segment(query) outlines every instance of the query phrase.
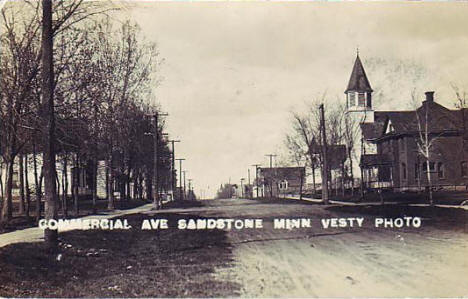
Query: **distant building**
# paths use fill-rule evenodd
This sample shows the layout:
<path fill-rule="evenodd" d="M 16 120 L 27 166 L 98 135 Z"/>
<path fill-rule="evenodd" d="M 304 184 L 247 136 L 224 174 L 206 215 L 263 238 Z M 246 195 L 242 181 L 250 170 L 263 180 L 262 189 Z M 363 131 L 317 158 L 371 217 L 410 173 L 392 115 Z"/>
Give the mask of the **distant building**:
<path fill-rule="evenodd" d="M 305 184 L 305 167 L 274 167 L 272 168 L 259 168 L 258 170 L 259 192 L 260 196 L 270 196 L 270 192 L 273 197 L 289 194 L 298 194 L 302 191 Z"/>

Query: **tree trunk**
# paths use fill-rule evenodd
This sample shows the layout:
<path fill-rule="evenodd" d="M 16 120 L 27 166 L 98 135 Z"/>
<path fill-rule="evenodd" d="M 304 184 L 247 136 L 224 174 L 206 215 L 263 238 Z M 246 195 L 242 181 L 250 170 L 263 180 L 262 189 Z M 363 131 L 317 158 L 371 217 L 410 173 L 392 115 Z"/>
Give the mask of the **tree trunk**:
<path fill-rule="evenodd" d="M 147 200 L 152 202 L 153 201 L 152 190 L 152 179 L 151 170 L 147 169 L 146 174 L 146 178 L 145 182 L 146 188 L 146 198 Z"/>
<path fill-rule="evenodd" d="M 74 209 L 74 213 L 77 217 L 79 214 L 79 201 L 78 203 L 79 197 L 79 188 L 80 164 L 79 157 L 78 153 L 75 153 L 74 163 L 74 167 L 75 171 L 73 178 L 73 195 Z"/>
<path fill-rule="evenodd" d="M 426 170 L 428 183 L 429 193 L 429 202 L 432 207 L 434 205 L 433 198 L 432 183 L 430 169 L 430 165 L 429 158 L 428 158 L 426 164 Z M 427 157 L 430 157 L 429 156 L 429 151 L 427 148 L 426 151 Z"/>
<path fill-rule="evenodd" d="M 0 201 L 0 211 L 3 204 L 4 198 L 4 191 L 3 174 L 3 166 L 4 164 L 2 159 L 0 157 Z"/>
<path fill-rule="evenodd" d="M 25 211 L 25 195 L 24 188 L 25 190 L 24 183 L 24 158 L 22 154 L 21 153 L 18 157 L 19 169 L 19 188 L 20 196 L 19 209 L 19 213 L 20 215 L 24 215 Z"/>
<path fill-rule="evenodd" d="M 108 210 L 111 210 L 115 209 L 114 189 L 114 183 L 115 177 L 113 167 L 112 168 L 113 164 L 112 154 L 109 154 L 109 156 L 107 166 L 109 169 L 108 174 L 109 172 L 108 185 L 108 190 L 109 194 L 108 201 Z"/>
<path fill-rule="evenodd" d="M 350 171 L 351 189 L 351 196 L 354 196 L 354 175 L 353 168 L 352 153 L 350 149 L 348 152 L 348 157 L 350 161 Z"/>
<path fill-rule="evenodd" d="M 33 165 L 34 171 L 35 185 L 36 205 L 36 222 L 39 222 L 41 215 L 41 210 L 42 190 L 42 172 L 40 179 L 38 176 L 37 157 L 35 139 L 33 139 Z"/>
<path fill-rule="evenodd" d="M 144 178 L 142 173 L 140 171 L 138 179 L 139 180 L 138 187 L 139 185 L 138 192 L 138 196 L 139 200 L 143 200 L 143 182 Z"/>
<path fill-rule="evenodd" d="M 302 196 L 303 190 L 304 179 L 305 173 L 301 172 L 300 179 L 300 184 L 299 195 L 299 199 L 302 200 Z M 305 170 L 305 167 L 304 168 Z"/>
<path fill-rule="evenodd" d="M 6 171 L 7 169 L 6 178 L 6 198 L 3 203 L 1 217 L 1 222 L 7 222 L 11 221 L 12 217 L 12 199 L 13 177 L 13 163 L 14 159 L 9 158 L 6 162 Z"/>
<path fill-rule="evenodd" d="M 315 172 L 316 168 L 314 162 L 312 165 L 312 172 L 313 188 L 313 193 L 315 196 L 316 192 L 316 177 Z"/>
<path fill-rule="evenodd" d="M 131 198 L 131 192 L 130 188 L 131 176 L 132 170 L 131 172 L 131 167 L 129 164 L 127 171 L 126 189 L 126 199 L 128 202 Z"/>
<path fill-rule="evenodd" d="M 136 168 L 133 172 L 133 198 L 134 200 L 138 199 L 138 174 L 136 170 Z"/>
<path fill-rule="evenodd" d="M 42 114 L 44 127 L 43 142 L 44 162 L 45 202 L 45 218 L 49 220 L 53 219 L 57 219 L 57 198 L 55 182 L 56 173 L 55 148 L 55 126 L 54 103 L 54 94 L 53 51 L 52 11 L 52 0 L 42 0 L 43 13 L 42 18 L 42 91 L 43 98 L 42 107 Z M 52 230 L 48 228 L 44 230 L 44 238 L 48 249 L 52 251 L 56 251 L 58 247 L 58 234 L 57 230 Z"/>
<path fill-rule="evenodd" d="M 62 186 L 60 181 L 59 179 L 58 172 L 56 172 L 55 179 L 56 185 L 57 203 L 57 209 L 58 211 L 61 207 L 61 201 L 60 190 Z"/>
<path fill-rule="evenodd" d="M 97 182 L 98 162 L 96 156 L 95 159 L 91 162 L 93 163 L 92 168 L 92 192 L 92 211 L 94 215 L 97 211 L 96 205 L 97 203 Z"/>
<path fill-rule="evenodd" d="M 68 216 L 67 194 L 68 188 L 68 156 L 69 155 L 65 154 L 63 160 L 63 164 L 62 183 L 62 212 L 65 218 L 69 217 Z"/>
<path fill-rule="evenodd" d="M 344 163 L 342 163 L 341 168 L 341 183 L 342 195 L 344 198 L 345 194 L 345 170 Z"/>
<path fill-rule="evenodd" d="M 25 181 L 24 179 L 25 184 L 26 198 L 26 216 L 29 220 L 30 215 L 31 201 L 31 193 L 29 185 L 29 180 L 28 175 L 29 171 L 28 170 L 28 155 L 26 155 L 24 162 L 24 175 Z"/>

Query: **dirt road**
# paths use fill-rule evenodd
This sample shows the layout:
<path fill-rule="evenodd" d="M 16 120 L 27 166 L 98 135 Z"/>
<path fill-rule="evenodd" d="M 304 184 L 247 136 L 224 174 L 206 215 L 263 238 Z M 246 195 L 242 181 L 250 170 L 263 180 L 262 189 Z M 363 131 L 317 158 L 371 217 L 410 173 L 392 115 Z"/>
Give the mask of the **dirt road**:
<path fill-rule="evenodd" d="M 465 224 L 459 224 L 450 229 L 445 226 L 439 228 L 436 224 L 427 225 L 424 220 L 421 228 L 391 229 L 374 228 L 373 217 L 364 215 L 365 223 L 363 228 L 349 228 L 323 229 L 320 224 L 320 218 L 356 216 L 327 209 L 320 205 L 271 203 L 238 199 L 207 201 L 205 207 L 173 211 L 182 214 L 187 213 L 211 217 L 238 218 L 263 218 L 265 222 L 263 229 L 230 230 L 227 235 L 233 248 L 234 260 L 230 268 L 218 268 L 215 274 L 219 280 L 237 282 L 241 287 L 241 296 L 258 297 L 308 297 L 313 296 L 328 297 L 359 296 L 374 297 L 425 297 L 468 296 L 468 237 Z M 284 230 L 273 229 L 272 218 L 310 217 L 313 224 L 311 228 Z"/>

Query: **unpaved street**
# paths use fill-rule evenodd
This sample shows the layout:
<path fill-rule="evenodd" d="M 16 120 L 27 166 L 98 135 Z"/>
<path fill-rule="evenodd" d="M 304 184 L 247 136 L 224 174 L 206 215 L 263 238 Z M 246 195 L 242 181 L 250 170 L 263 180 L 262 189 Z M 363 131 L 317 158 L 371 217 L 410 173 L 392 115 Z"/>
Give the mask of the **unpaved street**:
<path fill-rule="evenodd" d="M 263 229 L 230 230 L 227 237 L 233 248 L 234 260 L 231 267 L 223 267 L 216 270 L 216 278 L 223 281 L 236 281 L 241 287 L 241 295 L 258 297 L 292 296 L 296 297 L 311 296 L 329 297 L 356 296 L 388 297 L 395 296 L 427 297 L 440 296 L 468 296 L 468 237 L 465 224 L 459 224 L 450 229 L 423 221 L 422 228 L 392 229 L 375 229 L 372 216 L 364 215 L 366 225 L 362 228 L 323 229 L 320 225 L 319 218 L 357 216 L 327 209 L 319 205 L 272 203 L 264 203 L 257 201 L 234 199 L 207 201 L 204 207 L 183 210 L 163 211 L 211 217 L 236 218 L 263 218 L 266 223 Z M 289 230 L 273 230 L 271 220 L 283 217 L 309 217 L 315 220 L 313 228 Z"/>

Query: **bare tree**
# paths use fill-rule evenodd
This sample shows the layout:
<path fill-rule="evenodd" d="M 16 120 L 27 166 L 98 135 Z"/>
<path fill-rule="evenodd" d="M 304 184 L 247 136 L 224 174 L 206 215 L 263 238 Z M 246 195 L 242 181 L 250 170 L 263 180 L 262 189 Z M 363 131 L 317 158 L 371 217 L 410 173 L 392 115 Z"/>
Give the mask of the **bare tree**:
<path fill-rule="evenodd" d="M 320 113 L 318 108 L 319 104 L 324 101 L 324 97 L 319 101 L 315 101 L 309 104 L 307 112 L 302 114 L 292 112 L 292 132 L 286 136 L 286 145 L 291 155 L 295 155 L 307 159 L 308 164 L 312 169 L 313 183 L 315 191 L 315 170 L 319 168 L 323 171 L 323 150 L 321 134 Z M 334 150 L 337 146 L 341 144 L 346 140 L 344 131 L 345 123 L 345 116 L 343 107 L 330 107 L 326 106 L 325 111 L 327 147 L 327 151 L 329 162 L 329 166 L 327 170 L 329 174 L 331 173 L 331 169 L 339 169 L 343 179 L 344 175 L 344 168 L 342 162 L 343 157 L 340 158 L 339 151 Z M 330 175 L 329 175 L 330 182 L 332 180 Z M 348 137 L 352 137 L 350 133 Z"/>
<path fill-rule="evenodd" d="M 415 110 L 417 127 L 417 134 L 416 143 L 419 156 L 420 155 L 424 158 L 425 162 L 425 169 L 428 186 L 429 198 L 429 202 L 431 206 L 434 205 L 433 196 L 433 184 L 431 174 L 431 164 L 431 160 L 435 154 L 435 145 L 437 141 L 443 133 L 443 129 L 442 131 L 437 130 L 431 123 L 436 123 L 439 116 L 435 115 L 430 115 L 431 106 L 430 108 L 431 103 L 425 103 L 421 108 Z"/>
<path fill-rule="evenodd" d="M 345 107 L 343 107 L 344 120 L 343 141 L 346 145 L 347 159 L 349 162 L 349 174 L 351 185 L 351 194 L 354 195 L 354 168 L 353 161 L 355 157 L 355 153 L 356 145 L 359 140 L 359 123 L 356 119 L 352 118 L 350 114 L 345 112 Z"/>

